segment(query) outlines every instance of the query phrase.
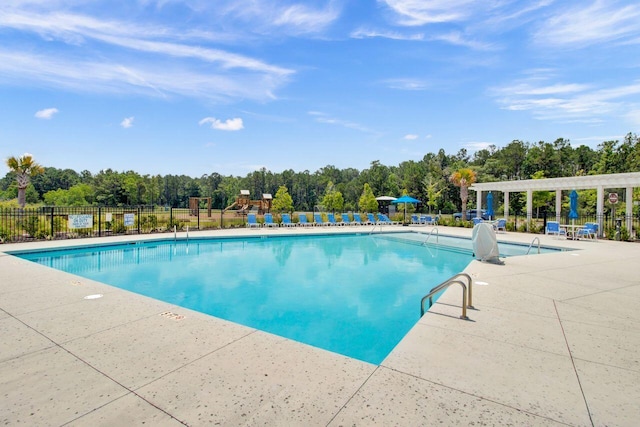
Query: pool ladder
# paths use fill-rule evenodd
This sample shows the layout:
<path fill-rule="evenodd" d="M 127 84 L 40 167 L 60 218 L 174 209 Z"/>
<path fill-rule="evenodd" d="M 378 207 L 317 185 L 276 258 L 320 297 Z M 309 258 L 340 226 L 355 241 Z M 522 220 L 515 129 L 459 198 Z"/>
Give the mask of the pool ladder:
<path fill-rule="evenodd" d="M 435 228 L 432 228 L 424 242 L 421 244 L 424 246 L 427 244 L 430 238 L 433 234 L 435 231 L 436 237 L 436 243 L 438 243 L 439 237 L 439 232 L 437 227 L 433 227 Z"/>
<path fill-rule="evenodd" d="M 458 284 L 463 288 L 462 303 L 462 312 L 461 319 L 468 320 L 468 318 L 466 314 L 467 308 L 473 309 L 472 300 L 472 283 L 473 281 L 470 275 L 466 273 L 458 273 L 430 290 L 428 294 L 421 299 L 421 318 L 425 312 L 425 301 L 429 300 L 429 309 L 433 304 L 433 295 L 444 289 L 445 289 L 454 284 Z M 460 279 L 466 279 L 466 284 Z"/>
<path fill-rule="evenodd" d="M 527 256 L 530 252 L 535 242 L 537 241 L 537 253 L 540 254 L 540 250 L 541 246 L 540 239 L 537 237 L 535 237 L 530 244 L 526 253 Z"/>

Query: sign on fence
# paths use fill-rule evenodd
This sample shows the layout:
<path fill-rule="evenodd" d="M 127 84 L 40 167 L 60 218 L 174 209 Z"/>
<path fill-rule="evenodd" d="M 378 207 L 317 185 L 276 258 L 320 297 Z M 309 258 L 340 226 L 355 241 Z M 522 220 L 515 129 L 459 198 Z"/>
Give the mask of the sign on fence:
<path fill-rule="evenodd" d="M 131 213 L 125 213 L 124 216 L 124 225 L 127 226 L 133 226 L 135 223 L 135 214 Z"/>
<path fill-rule="evenodd" d="M 78 214 L 74 215 L 68 215 L 68 229 L 74 229 L 93 228 L 93 215 L 89 214 Z"/>

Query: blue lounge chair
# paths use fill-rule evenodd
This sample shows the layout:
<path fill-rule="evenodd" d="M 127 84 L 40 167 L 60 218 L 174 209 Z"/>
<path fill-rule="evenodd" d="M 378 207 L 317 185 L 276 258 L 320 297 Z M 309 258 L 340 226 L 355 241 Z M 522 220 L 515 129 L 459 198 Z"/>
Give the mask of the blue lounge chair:
<path fill-rule="evenodd" d="M 278 224 L 273 221 L 273 217 L 271 213 L 266 213 L 264 216 L 264 222 L 263 226 L 266 227 L 278 227 Z"/>
<path fill-rule="evenodd" d="M 494 228 L 496 232 L 497 232 L 501 231 L 506 232 L 506 219 L 498 219 L 494 224 Z"/>
<path fill-rule="evenodd" d="M 308 222 L 306 215 L 307 214 L 301 213 L 298 215 L 299 221 L 298 225 L 301 226 L 305 227 L 308 226 L 312 226 L 312 224 Z"/>
<path fill-rule="evenodd" d="M 376 224 L 377 222 L 377 221 L 374 214 L 372 213 L 368 213 L 366 214 L 368 219 L 367 224 Z"/>
<path fill-rule="evenodd" d="M 578 238 L 583 237 L 583 238 L 592 239 L 597 239 L 598 228 L 598 224 L 596 223 L 591 223 L 587 222 L 589 223 L 585 223 L 583 228 L 581 228 L 577 229 L 576 233 Z"/>
<path fill-rule="evenodd" d="M 329 213 L 327 214 L 328 224 L 332 226 L 342 225 L 344 224 L 336 222 L 335 217 L 333 213 Z"/>
<path fill-rule="evenodd" d="M 378 216 L 378 223 L 381 224 L 392 225 L 396 225 L 397 223 L 391 220 L 390 219 L 387 215 L 379 213 Z"/>
<path fill-rule="evenodd" d="M 319 213 L 314 213 L 314 225 L 323 226 L 328 226 L 329 224 L 322 219 L 322 215 Z"/>
<path fill-rule="evenodd" d="M 436 220 L 430 215 L 425 215 L 421 217 L 422 224 L 423 223 L 427 225 L 436 225 Z"/>
<path fill-rule="evenodd" d="M 358 224 L 350 220 L 349 215 L 350 214 L 344 213 L 343 213 L 341 214 L 342 218 L 342 222 L 340 222 L 344 225 L 358 225 Z"/>
<path fill-rule="evenodd" d="M 418 215 L 411 215 L 411 223 L 414 224 L 421 224 L 421 221 Z"/>
<path fill-rule="evenodd" d="M 473 224 L 476 225 L 483 222 L 483 219 L 481 218 L 476 218 L 478 217 L 474 218 L 473 219 Z"/>
<path fill-rule="evenodd" d="M 565 236 L 566 238 L 566 230 L 565 230 L 559 226 L 561 225 L 556 221 L 547 221 L 547 224 L 545 230 L 545 234 L 550 235 L 554 235 L 559 238 L 561 236 Z"/>
<path fill-rule="evenodd" d="M 282 216 L 282 221 L 281 226 L 284 227 L 293 227 L 294 225 L 291 221 L 291 219 L 290 214 L 283 213 Z"/>
<path fill-rule="evenodd" d="M 246 226 L 250 228 L 255 227 L 260 227 L 260 225 L 257 221 L 256 216 L 255 214 L 248 214 L 247 217 L 247 222 Z"/>
<path fill-rule="evenodd" d="M 362 221 L 361 217 L 359 213 L 353 213 L 353 222 L 358 225 L 365 225 L 366 223 Z"/>

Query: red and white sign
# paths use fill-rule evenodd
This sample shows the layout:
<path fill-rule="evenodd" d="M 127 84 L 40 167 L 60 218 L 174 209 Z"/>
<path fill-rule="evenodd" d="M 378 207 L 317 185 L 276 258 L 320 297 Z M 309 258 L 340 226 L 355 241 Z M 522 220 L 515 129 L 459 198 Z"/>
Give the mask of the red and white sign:
<path fill-rule="evenodd" d="M 618 194 L 616 193 L 609 193 L 608 196 L 609 203 L 613 204 L 617 204 L 618 202 Z"/>

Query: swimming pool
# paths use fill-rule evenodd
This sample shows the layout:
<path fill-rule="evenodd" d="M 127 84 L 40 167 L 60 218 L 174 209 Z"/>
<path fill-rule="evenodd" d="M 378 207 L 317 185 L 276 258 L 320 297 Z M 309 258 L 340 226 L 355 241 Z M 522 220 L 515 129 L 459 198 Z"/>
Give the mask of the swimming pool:
<path fill-rule="evenodd" d="M 151 241 L 40 252 L 14 253 L 22 258 L 171 303 L 372 363 L 379 364 L 417 321 L 420 315 L 420 299 L 434 286 L 464 269 L 473 258 L 470 250 L 454 244 L 471 244 L 439 235 L 437 246 L 422 245 L 425 236 L 415 233 L 326 235 L 284 237 L 257 237 Z"/>

